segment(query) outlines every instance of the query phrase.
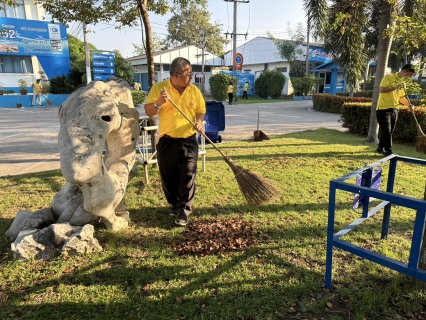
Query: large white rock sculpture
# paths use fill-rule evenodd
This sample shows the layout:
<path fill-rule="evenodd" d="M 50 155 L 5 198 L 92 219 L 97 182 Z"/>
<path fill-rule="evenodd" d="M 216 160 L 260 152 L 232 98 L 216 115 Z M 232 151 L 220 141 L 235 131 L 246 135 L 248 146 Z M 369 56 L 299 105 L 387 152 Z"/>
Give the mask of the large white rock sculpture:
<path fill-rule="evenodd" d="M 20 209 L 12 225 L 6 233 L 7 238 L 12 242 L 12 250 L 16 259 L 49 259 L 59 253 L 68 254 L 98 251 L 102 249 L 93 237 L 93 224 L 101 222 L 109 229 L 118 230 L 128 226 L 129 215 L 125 208 L 124 197 L 128 182 L 136 173 L 135 161 L 137 140 L 140 133 L 138 112 L 134 107 L 129 84 L 120 78 L 113 78 L 104 82 L 96 81 L 72 93 L 59 110 L 60 129 L 58 139 L 62 173 L 66 180 L 64 187 L 54 196 L 51 207 L 39 210 L 34 213 Z"/>
<path fill-rule="evenodd" d="M 139 125 L 139 112 L 134 108 L 131 93 L 127 84 L 123 84 L 118 77 L 106 82 L 95 81 L 71 94 L 61 107 L 59 111 L 60 129 L 58 139 L 62 173 L 67 182 L 60 192 L 53 198 L 52 209 L 53 213 L 59 223 L 68 222 L 72 225 L 79 226 L 101 220 L 108 229 L 118 230 L 127 226 L 129 217 L 122 202 L 135 160 L 137 140 L 140 132 Z M 106 154 L 102 155 L 105 146 Z"/>

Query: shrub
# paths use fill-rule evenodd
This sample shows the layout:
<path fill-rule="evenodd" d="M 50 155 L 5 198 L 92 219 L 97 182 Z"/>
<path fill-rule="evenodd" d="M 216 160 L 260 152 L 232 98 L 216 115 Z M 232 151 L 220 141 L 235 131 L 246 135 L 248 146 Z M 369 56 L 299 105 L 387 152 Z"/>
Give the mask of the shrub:
<path fill-rule="evenodd" d="M 319 111 L 340 114 L 343 103 L 348 102 L 372 102 L 372 98 L 352 97 L 354 98 L 348 97 L 344 97 L 328 94 L 313 94 L 313 109 Z"/>
<path fill-rule="evenodd" d="M 341 120 L 343 128 L 348 128 L 350 133 L 355 134 L 366 135 L 368 134 L 370 117 L 372 103 L 367 102 L 361 103 L 351 102 L 347 102 L 342 105 L 341 110 Z"/>
<path fill-rule="evenodd" d="M 234 94 L 237 87 L 237 80 L 236 78 L 226 74 L 217 74 L 210 77 L 209 82 L 213 99 L 217 100 L 218 101 L 224 101 L 228 98 L 227 93 L 229 83 L 232 83 L 234 87 Z"/>
<path fill-rule="evenodd" d="M 362 91 L 354 92 L 353 96 L 355 97 L 359 97 L 372 98 L 373 92 L 373 90 L 365 90 L 367 91 Z M 344 96 L 349 97 L 349 92 L 339 92 L 335 94 L 339 96 Z"/>
<path fill-rule="evenodd" d="M 372 77 L 368 77 L 366 83 L 365 90 L 368 91 L 373 91 L 374 88 L 375 76 L 370 76 Z"/>
<path fill-rule="evenodd" d="M 291 82 L 296 96 L 307 95 L 311 94 L 314 90 L 315 87 L 317 83 L 325 81 L 321 78 L 315 78 L 311 75 L 306 75 L 302 77 L 290 77 Z"/>
<path fill-rule="evenodd" d="M 266 99 L 269 97 L 274 98 L 278 98 L 280 97 L 286 81 L 286 77 L 276 68 L 272 70 L 264 70 L 260 75 L 255 81 L 255 93 L 259 95 L 260 98 Z"/>
<path fill-rule="evenodd" d="M 51 78 L 50 81 L 49 92 L 53 94 L 68 94 L 72 93 L 75 89 L 75 88 L 71 83 L 70 79 L 64 75 L 60 76 L 59 76 Z"/>
<path fill-rule="evenodd" d="M 144 103 L 146 99 L 147 95 L 145 91 L 139 91 L 132 90 L 131 93 L 134 105 L 139 105 Z"/>
<path fill-rule="evenodd" d="M 343 103 L 341 117 L 342 126 L 349 129 L 349 132 L 353 134 L 358 134 L 366 136 L 368 133 L 371 110 L 371 103 L 349 103 Z M 399 109 L 398 120 L 395 131 L 393 135 L 394 139 L 399 141 L 412 143 L 416 140 L 417 132 L 416 125 L 412 115 L 408 108 Z M 415 114 L 423 131 L 426 129 L 426 114 L 425 116 L 426 107 L 423 106 L 415 109 Z"/>

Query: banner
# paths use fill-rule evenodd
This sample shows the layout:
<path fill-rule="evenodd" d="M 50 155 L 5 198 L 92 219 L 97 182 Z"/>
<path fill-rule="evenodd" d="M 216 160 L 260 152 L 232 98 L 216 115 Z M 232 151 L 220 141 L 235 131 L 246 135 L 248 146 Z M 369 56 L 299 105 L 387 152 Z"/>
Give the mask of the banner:
<path fill-rule="evenodd" d="M 25 56 L 37 56 L 48 78 L 59 75 L 68 74 L 70 70 L 70 63 L 66 27 L 60 24 L 42 21 L 0 17 L 0 55 Z"/>

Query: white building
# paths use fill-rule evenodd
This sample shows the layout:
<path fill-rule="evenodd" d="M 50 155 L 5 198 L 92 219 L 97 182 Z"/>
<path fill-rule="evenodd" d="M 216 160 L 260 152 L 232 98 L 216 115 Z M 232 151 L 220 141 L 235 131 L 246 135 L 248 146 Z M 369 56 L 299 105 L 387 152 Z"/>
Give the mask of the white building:
<path fill-rule="evenodd" d="M 243 65 L 241 70 L 251 72 L 257 78 L 263 70 L 271 70 L 276 68 L 282 72 L 287 79 L 285 86 L 283 90 L 283 95 L 287 95 L 292 93 L 291 83 L 289 86 L 289 81 L 290 63 L 278 55 L 276 46 L 272 39 L 265 37 L 257 37 L 236 48 L 236 53 L 239 53 L 243 55 Z M 309 60 L 309 68 L 312 68 L 323 63 L 331 61 L 331 58 L 325 52 L 322 44 L 309 44 L 309 51 L 310 55 Z M 230 52 L 224 55 L 224 64 L 227 66 L 233 66 L 233 53 Z M 305 43 L 301 47 L 303 54 L 297 57 L 297 60 L 304 62 L 306 58 L 307 47 Z"/>
<path fill-rule="evenodd" d="M 191 63 L 194 76 L 191 81 L 201 89 L 202 89 L 203 71 L 202 73 L 203 63 L 203 50 L 195 46 L 190 45 L 156 52 L 154 52 L 154 61 L 155 81 L 158 82 L 162 81 L 170 77 L 170 65 L 174 58 L 181 57 L 188 59 Z M 134 67 L 135 73 L 134 81 L 139 81 L 142 85 L 142 90 L 148 91 L 148 76 L 147 55 L 141 55 L 125 59 Z M 223 59 L 204 50 L 204 92 L 210 92 L 209 79 L 212 74 L 213 67 L 219 67 L 223 66 Z"/>

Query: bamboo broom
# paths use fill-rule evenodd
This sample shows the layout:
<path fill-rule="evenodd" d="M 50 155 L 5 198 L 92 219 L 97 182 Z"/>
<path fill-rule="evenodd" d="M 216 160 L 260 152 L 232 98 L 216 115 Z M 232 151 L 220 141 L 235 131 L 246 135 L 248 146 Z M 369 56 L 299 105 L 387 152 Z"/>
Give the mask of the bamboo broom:
<path fill-rule="evenodd" d="M 205 138 L 223 157 L 226 162 L 233 172 L 238 184 L 240 190 L 249 205 L 254 205 L 256 206 L 270 201 L 278 197 L 280 193 L 270 182 L 265 179 L 260 177 L 236 164 L 219 149 L 204 132 L 200 132 Z M 195 127 L 195 123 L 169 98 L 168 99 L 177 110 Z"/>

